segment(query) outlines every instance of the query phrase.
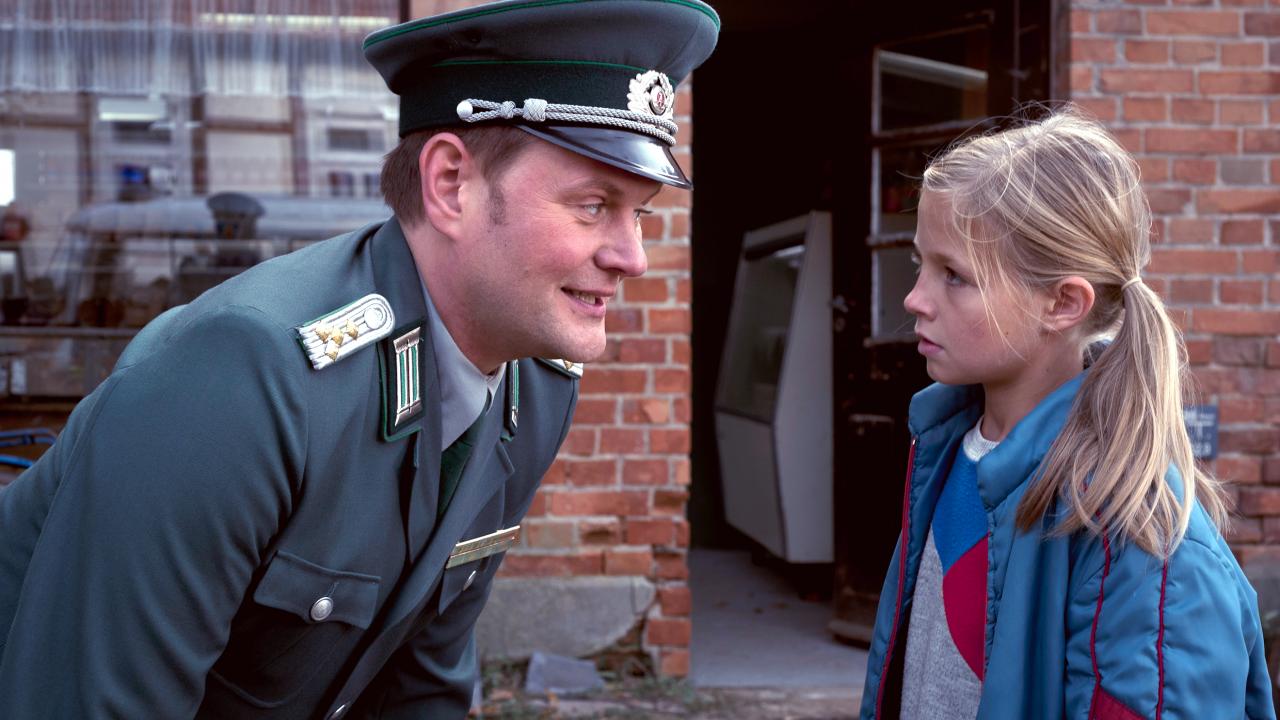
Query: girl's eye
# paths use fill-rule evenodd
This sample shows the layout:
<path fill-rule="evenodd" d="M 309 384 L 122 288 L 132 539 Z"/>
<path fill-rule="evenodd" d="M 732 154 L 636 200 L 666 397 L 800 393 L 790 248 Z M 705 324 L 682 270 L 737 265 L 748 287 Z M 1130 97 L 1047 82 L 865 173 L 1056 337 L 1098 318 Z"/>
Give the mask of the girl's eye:
<path fill-rule="evenodd" d="M 961 276 L 954 272 L 951 268 L 947 267 L 945 270 L 945 280 L 947 284 L 954 285 L 960 285 L 965 283 L 965 280 Z"/>

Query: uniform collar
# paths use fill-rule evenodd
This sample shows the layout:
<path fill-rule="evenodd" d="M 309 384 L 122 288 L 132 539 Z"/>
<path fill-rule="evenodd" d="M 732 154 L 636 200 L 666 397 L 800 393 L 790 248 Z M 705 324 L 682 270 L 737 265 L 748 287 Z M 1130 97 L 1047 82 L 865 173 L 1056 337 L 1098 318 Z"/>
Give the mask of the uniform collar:
<path fill-rule="evenodd" d="M 505 362 L 491 375 L 484 374 L 463 354 L 437 312 L 425 281 L 420 279 L 423 296 L 427 311 L 429 331 L 434 347 L 435 362 L 440 384 L 439 393 L 441 412 L 441 447 L 448 447 L 469 427 L 484 409 L 488 400 L 495 397 L 505 375 Z"/>

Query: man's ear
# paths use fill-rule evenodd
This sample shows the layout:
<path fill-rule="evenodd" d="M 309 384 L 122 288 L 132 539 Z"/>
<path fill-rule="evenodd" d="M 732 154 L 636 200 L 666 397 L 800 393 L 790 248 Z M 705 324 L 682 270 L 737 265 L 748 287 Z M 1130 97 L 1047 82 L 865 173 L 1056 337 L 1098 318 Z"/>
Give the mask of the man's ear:
<path fill-rule="evenodd" d="M 444 132 L 433 135 L 424 145 L 418 157 L 421 196 L 427 219 L 438 231 L 450 237 L 458 237 L 463 215 L 464 199 L 463 195 L 466 184 L 476 177 L 476 163 L 461 139 L 453 133 Z"/>
<path fill-rule="evenodd" d="M 1072 276 L 1061 280 L 1049 290 L 1049 307 L 1043 318 L 1046 328 L 1061 333 L 1083 325 L 1093 308 L 1095 297 L 1093 286 L 1086 279 L 1076 276 Z"/>

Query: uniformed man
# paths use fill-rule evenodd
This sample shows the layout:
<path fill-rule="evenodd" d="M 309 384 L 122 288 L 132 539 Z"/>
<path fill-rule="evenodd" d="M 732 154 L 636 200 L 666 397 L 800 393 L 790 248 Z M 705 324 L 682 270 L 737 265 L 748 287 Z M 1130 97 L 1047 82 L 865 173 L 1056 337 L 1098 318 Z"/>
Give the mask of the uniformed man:
<path fill-rule="evenodd" d="M 7 718 L 459 718 L 466 715 L 477 670 L 473 629 L 498 565 L 571 423 L 581 365 L 603 351 L 605 311 L 621 280 L 646 270 L 637 218 L 661 184 L 689 186 L 672 155 L 674 86 L 711 53 L 720 24 L 714 10 L 697 0 L 514 0 L 407 23 L 369 35 L 364 52 L 401 99 L 401 146 L 389 155 L 382 184 L 395 218 L 257 266 L 158 318 L 138 335 L 107 380 L 78 406 L 55 447 L 0 495 L 0 716 Z"/>

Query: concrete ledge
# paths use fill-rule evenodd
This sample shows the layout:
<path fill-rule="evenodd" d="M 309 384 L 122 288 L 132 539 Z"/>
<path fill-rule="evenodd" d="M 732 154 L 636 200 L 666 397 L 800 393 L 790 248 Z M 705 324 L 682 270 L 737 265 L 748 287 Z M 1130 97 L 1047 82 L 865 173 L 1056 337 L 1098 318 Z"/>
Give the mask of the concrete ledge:
<path fill-rule="evenodd" d="M 495 578 L 489 599 L 477 623 L 477 645 L 481 659 L 526 660 L 535 650 L 573 657 L 583 657 L 608 648 L 625 635 L 645 613 L 655 598 L 655 585 L 643 577 L 590 576 L 569 578 Z"/>

